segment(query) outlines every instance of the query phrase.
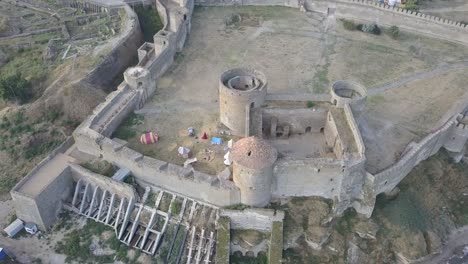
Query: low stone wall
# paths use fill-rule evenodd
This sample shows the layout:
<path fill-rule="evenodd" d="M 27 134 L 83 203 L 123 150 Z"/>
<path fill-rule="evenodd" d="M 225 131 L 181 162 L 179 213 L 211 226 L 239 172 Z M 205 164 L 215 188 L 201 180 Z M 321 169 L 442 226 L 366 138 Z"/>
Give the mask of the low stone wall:
<path fill-rule="evenodd" d="M 106 190 L 110 192 L 110 193 L 114 193 L 119 195 L 119 197 L 125 197 L 129 199 L 133 199 L 134 201 L 138 201 L 138 195 L 135 190 L 131 185 L 121 182 L 111 179 L 113 178 L 103 176 L 92 172 L 78 165 L 69 164 L 70 174 L 73 179 L 73 181 L 77 182 L 81 179 L 91 183 L 95 186 L 100 188 L 102 190 Z"/>
<path fill-rule="evenodd" d="M 253 209 L 249 209 L 239 210 L 227 210 L 225 209 L 220 211 L 220 216 L 224 217 L 228 217 L 230 220 L 230 225 L 231 229 L 251 229 L 263 231 L 268 232 L 272 232 L 272 226 L 274 222 L 282 222 L 284 218 L 284 211 L 276 211 L 269 209 L 263 209 L 257 208 Z"/>
<path fill-rule="evenodd" d="M 324 132 L 325 138 L 328 146 L 332 147 L 333 151 L 338 158 L 342 159 L 344 156 L 345 152 L 347 152 L 346 147 L 347 142 L 343 142 L 341 135 L 342 131 L 339 131 L 339 130 L 336 123 L 337 121 L 334 115 L 330 110 L 327 114 L 327 118 L 325 123 Z"/>

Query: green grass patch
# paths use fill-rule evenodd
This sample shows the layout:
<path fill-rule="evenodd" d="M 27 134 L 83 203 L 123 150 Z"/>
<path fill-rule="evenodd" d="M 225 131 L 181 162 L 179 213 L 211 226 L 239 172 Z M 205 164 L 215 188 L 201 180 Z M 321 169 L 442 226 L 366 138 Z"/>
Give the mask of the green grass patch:
<path fill-rule="evenodd" d="M 347 235 L 352 233 L 352 231 L 356 217 L 357 214 L 355 210 L 351 208 L 345 211 L 342 217 L 340 217 L 334 227 L 338 233 L 346 237 Z"/>
<path fill-rule="evenodd" d="M 178 215 L 179 214 L 181 210 L 182 202 L 177 199 L 175 199 L 171 205 L 170 209 L 172 214 L 174 215 Z"/>
<path fill-rule="evenodd" d="M 151 7 L 140 5 L 136 5 L 134 9 L 138 16 L 140 26 L 144 36 L 144 40 L 147 42 L 153 42 L 153 37 L 157 32 L 163 28 L 163 23 L 160 18 L 157 10 Z"/>
<path fill-rule="evenodd" d="M 312 84 L 313 86 L 313 91 L 317 93 L 322 93 L 326 92 L 330 83 L 329 79 L 328 78 L 328 65 L 327 65 L 322 68 L 317 70 L 316 74 L 314 75 Z"/>
<path fill-rule="evenodd" d="M 283 223 L 281 222 L 273 222 L 272 227 L 270 242 L 269 254 L 268 258 L 269 260 L 269 264 L 280 264 L 282 261 L 283 239 Z"/>
<path fill-rule="evenodd" d="M 92 220 L 87 220 L 87 224 L 80 230 L 74 230 L 66 235 L 62 241 L 57 242 L 54 250 L 58 253 L 67 255 L 66 262 L 70 263 L 74 261 L 85 263 L 106 263 L 113 262 L 113 256 L 110 255 L 106 256 L 94 256 L 90 250 L 90 247 L 92 243 L 93 236 L 100 236 L 103 232 L 113 230 L 109 227 L 104 225 L 105 224 L 98 223 Z"/>
<path fill-rule="evenodd" d="M 350 30 L 351 31 L 356 30 L 356 25 L 353 21 L 345 19 L 340 19 L 341 23 L 342 21 L 343 26 L 346 30 Z"/>
<path fill-rule="evenodd" d="M 115 137 L 120 139 L 127 140 L 132 138 L 136 136 L 136 132 L 134 126 L 138 125 L 139 124 L 144 120 L 144 116 L 133 113 L 130 113 L 126 118 L 120 125 L 113 134 L 112 137 Z"/>
<path fill-rule="evenodd" d="M 83 167 L 97 174 L 103 175 L 108 177 L 112 177 L 115 173 L 117 171 L 112 164 L 104 160 L 97 160 L 92 162 L 88 162 L 80 164 Z"/>
<path fill-rule="evenodd" d="M 231 256 L 231 264 L 268 264 L 268 259 L 267 257 L 263 255 L 259 255 L 256 257 L 240 256 L 235 254 Z"/>
<path fill-rule="evenodd" d="M 227 217 L 220 217 L 218 221 L 217 237 L 216 246 L 216 259 L 215 263 L 229 263 L 229 262 L 230 256 L 229 258 L 230 252 L 229 248 L 230 246 L 230 219 Z"/>

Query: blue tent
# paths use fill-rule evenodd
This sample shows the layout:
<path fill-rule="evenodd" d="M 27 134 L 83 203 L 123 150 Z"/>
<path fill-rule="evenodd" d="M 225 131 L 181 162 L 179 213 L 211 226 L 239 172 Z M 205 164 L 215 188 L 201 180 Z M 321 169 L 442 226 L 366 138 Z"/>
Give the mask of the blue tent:
<path fill-rule="evenodd" d="M 2 248 L 0 248 L 0 261 L 5 260 L 7 257 L 7 255 L 4 249 Z"/>
<path fill-rule="evenodd" d="M 212 136 L 211 143 L 216 145 L 220 145 L 222 144 L 222 140 L 221 138 L 213 137 Z"/>

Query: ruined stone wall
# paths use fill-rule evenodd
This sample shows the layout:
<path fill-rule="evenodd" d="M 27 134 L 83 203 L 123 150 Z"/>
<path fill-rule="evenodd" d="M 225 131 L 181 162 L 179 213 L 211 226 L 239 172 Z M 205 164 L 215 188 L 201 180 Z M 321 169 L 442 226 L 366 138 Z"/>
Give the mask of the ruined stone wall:
<path fill-rule="evenodd" d="M 228 210 L 226 209 L 220 210 L 220 217 L 229 217 L 230 221 L 230 225 L 231 229 L 250 229 L 259 230 L 267 232 L 271 232 L 273 222 L 278 221 L 282 222 L 284 218 L 284 212 L 280 211 L 276 211 L 269 209 L 251 208 L 241 210 Z"/>
<path fill-rule="evenodd" d="M 365 145 L 363 140 L 358 126 L 356 121 L 354 117 L 354 113 L 351 108 L 352 107 L 348 104 L 344 106 L 344 112 L 347 123 L 353 135 L 354 142 L 355 142 L 358 153 L 359 158 L 363 158 L 365 155 L 365 149 L 366 151 Z"/>
<path fill-rule="evenodd" d="M 290 134 L 301 134 L 306 133 L 307 128 L 310 128 L 310 132 L 317 132 L 315 133 L 323 132 L 325 125 L 327 113 L 327 109 L 319 108 L 309 108 L 305 109 L 262 109 L 263 115 L 263 130 L 265 134 L 270 134 L 271 122 L 272 118 L 276 118 L 278 121 L 278 126 L 290 126 Z"/>
<path fill-rule="evenodd" d="M 329 146 L 333 149 L 333 151 L 338 158 L 343 158 L 344 154 L 344 150 L 343 143 L 336 125 L 335 118 L 333 115 L 331 111 L 329 111 L 327 115 L 327 117 L 325 125 L 324 132 L 327 144 Z"/>
<path fill-rule="evenodd" d="M 335 10 L 335 17 L 350 19 L 360 22 L 374 22 L 383 26 L 390 26 L 394 25 L 399 27 L 400 29 L 444 40 L 460 43 L 466 45 L 468 44 L 468 26 L 464 25 L 459 22 L 449 20 L 403 9 L 398 7 L 392 7 L 372 1 L 356 0 L 337 0 L 333 1 L 321 0 L 306 0 L 305 5 L 307 10 L 318 12 L 326 14 L 330 8 Z"/>
<path fill-rule="evenodd" d="M 456 152 L 454 153 L 460 152 L 460 153 L 464 152 L 465 146 L 466 141 L 467 143 L 468 135 L 468 126 L 464 124 L 459 122 L 458 124 L 453 127 L 452 132 L 448 137 L 447 140 L 444 145 L 445 149 L 446 149 L 451 152 Z"/>

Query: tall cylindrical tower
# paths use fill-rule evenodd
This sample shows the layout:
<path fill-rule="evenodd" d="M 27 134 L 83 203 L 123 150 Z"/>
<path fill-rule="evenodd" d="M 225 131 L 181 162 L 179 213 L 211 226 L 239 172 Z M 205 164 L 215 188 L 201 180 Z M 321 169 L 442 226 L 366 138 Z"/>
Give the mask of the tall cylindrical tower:
<path fill-rule="evenodd" d="M 251 206 L 260 207 L 268 205 L 271 199 L 271 189 L 273 174 L 273 166 L 277 158 L 277 150 L 266 141 L 257 137 L 248 137 L 242 139 L 235 143 L 231 151 L 230 157 L 233 162 L 233 180 L 236 186 L 240 189 L 241 195 L 241 203 Z"/>
<path fill-rule="evenodd" d="M 221 76 L 219 83 L 220 122 L 229 128 L 234 135 L 248 136 L 249 132 L 250 109 L 261 106 L 264 103 L 267 91 L 267 81 L 264 74 L 261 72 L 253 69 L 245 68 L 237 68 L 224 72 Z"/>

